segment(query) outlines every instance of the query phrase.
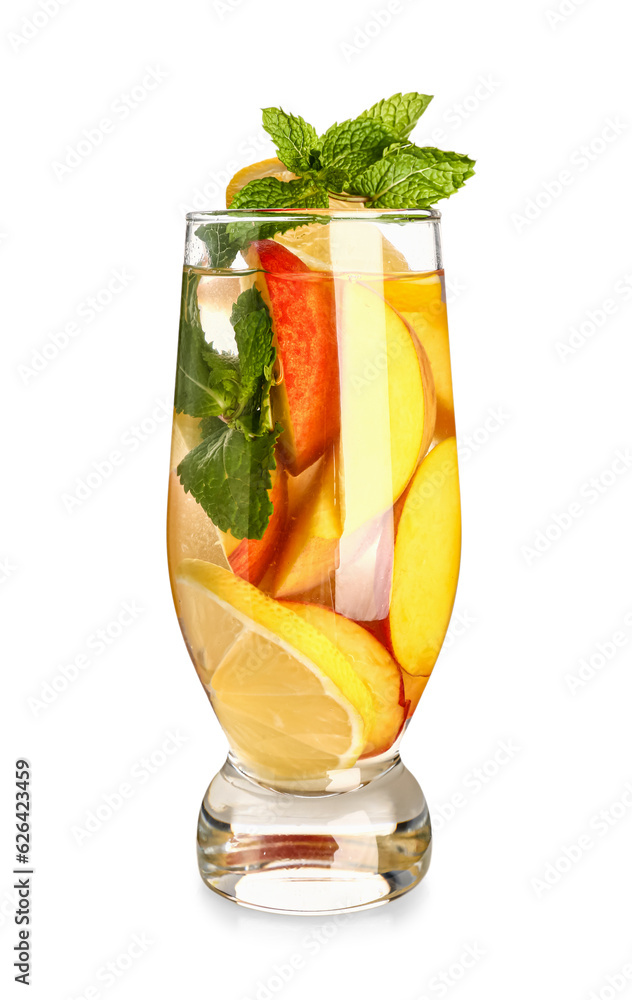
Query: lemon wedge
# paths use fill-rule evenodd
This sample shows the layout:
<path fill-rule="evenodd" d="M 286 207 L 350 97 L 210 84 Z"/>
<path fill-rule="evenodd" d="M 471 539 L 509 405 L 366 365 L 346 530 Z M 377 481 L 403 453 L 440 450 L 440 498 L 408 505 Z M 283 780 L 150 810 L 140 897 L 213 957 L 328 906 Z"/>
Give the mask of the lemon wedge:
<path fill-rule="evenodd" d="M 362 752 L 375 718 L 374 696 L 343 653 L 317 628 L 226 569 L 201 560 L 185 559 L 177 570 L 175 584 L 180 616 L 190 650 L 208 690 L 217 715 L 235 754 L 257 775 L 266 780 L 289 781 L 322 778 L 331 770 L 352 767 Z"/>

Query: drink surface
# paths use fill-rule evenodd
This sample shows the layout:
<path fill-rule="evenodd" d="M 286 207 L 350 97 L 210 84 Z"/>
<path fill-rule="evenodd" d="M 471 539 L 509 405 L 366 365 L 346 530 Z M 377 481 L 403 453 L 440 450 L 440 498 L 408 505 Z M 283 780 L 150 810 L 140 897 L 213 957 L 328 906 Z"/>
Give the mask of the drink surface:
<path fill-rule="evenodd" d="M 301 260 L 290 238 L 285 246 L 270 239 L 253 245 L 252 269 L 236 273 L 185 267 L 178 375 L 217 401 L 246 380 L 262 322 L 272 325 L 273 360 L 257 414 L 240 414 L 238 402 L 227 417 L 203 417 L 179 408 L 176 390 L 168 503 L 168 557 L 176 611 L 192 660 L 237 759 L 249 773 L 272 784 L 322 782 L 336 772 L 392 750 L 421 697 L 445 637 L 456 591 L 460 551 L 460 514 L 454 416 L 443 273 L 322 268 L 323 255 Z M 221 378 L 187 370 L 194 332 L 202 355 L 210 345 L 223 366 Z M 274 440 L 263 514 L 261 500 L 264 469 L 255 458 L 265 416 Z M 255 289 L 263 305 L 248 327 L 239 324 L 241 296 Z"/>

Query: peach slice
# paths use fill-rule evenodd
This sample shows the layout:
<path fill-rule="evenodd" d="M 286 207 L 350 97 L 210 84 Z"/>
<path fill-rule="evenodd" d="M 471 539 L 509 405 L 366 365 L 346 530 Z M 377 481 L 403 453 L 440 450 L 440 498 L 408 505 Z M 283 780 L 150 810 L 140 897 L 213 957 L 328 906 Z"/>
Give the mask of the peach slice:
<path fill-rule="evenodd" d="M 341 383 L 341 463 L 340 488 L 345 534 L 349 533 L 390 508 L 404 490 L 431 442 L 434 432 L 436 404 L 432 374 L 427 357 L 415 334 L 396 311 L 374 289 L 349 279 L 337 279 L 336 298 L 340 343 Z"/>
<path fill-rule="evenodd" d="M 333 447 L 319 464 L 317 473 L 310 477 L 310 484 L 296 510 L 291 513 L 286 534 L 287 539 L 276 564 L 271 592 L 276 597 L 286 597 L 305 593 L 320 585 L 331 586 L 331 578 L 337 564 L 338 541 L 342 531 L 341 526 L 339 502 L 336 492 L 335 465 L 335 455 Z"/>
<path fill-rule="evenodd" d="M 431 365 L 436 393 L 437 406 L 436 433 L 442 438 L 455 434 L 454 408 L 446 305 L 442 298 L 442 281 L 437 275 L 384 281 L 384 294 L 387 300 L 414 330 L 425 350 Z"/>
<path fill-rule="evenodd" d="M 269 494 L 273 509 L 268 525 L 261 539 L 241 539 L 228 558 L 233 572 L 254 585 L 259 584 L 271 562 L 282 537 L 286 521 L 288 501 L 287 476 L 284 469 L 278 467 L 272 472 L 273 484 Z"/>
<path fill-rule="evenodd" d="M 402 671 L 406 712 L 406 717 L 410 718 L 413 714 L 419 702 L 429 680 L 429 676 L 414 676 Z"/>
<path fill-rule="evenodd" d="M 395 541 L 392 596 L 389 620 L 390 642 L 395 657 L 406 672 L 415 676 L 428 676 L 431 672 L 446 634 L 455 597 L 460 560 L 461 526 L 456 439 L 452 437 L 442 442 L 431 451 L 417 471 L 404 500 Z"/>
<path fill-rule="evenodd" d="M 326 635 L 329 640 L 341 651 L 373 695 L 376 713 L 372 725 L 367 734 L 362 756 L 373 755 L 383 752 L 391 746 L 399 733 L 405 717 L 402 677 L 399 667 L 387 650 L 363 627 L 335 612 L 319 606 L 294 602 L 279 602 Z"/>
<path fill-rule="evenodd" d="M 278 443 L 284 462 L 291 475 L 298 475 L 322 455 L 338 436 L 340 423 L 338 352 L 332 279 L 314 272 L 296 256 L 273 240 L 254 241 L 244 254 L 250 266 L 259 270 L 255 283 L 270 308 L 279 360 L 280 383 L 272 389 L 273 415 L 285 429 Z"/>

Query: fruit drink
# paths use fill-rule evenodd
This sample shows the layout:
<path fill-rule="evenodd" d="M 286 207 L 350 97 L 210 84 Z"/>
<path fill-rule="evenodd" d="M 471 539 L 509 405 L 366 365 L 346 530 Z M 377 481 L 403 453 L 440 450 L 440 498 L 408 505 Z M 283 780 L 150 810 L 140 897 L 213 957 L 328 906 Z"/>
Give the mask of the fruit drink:
<path fill-rule="evenodd" d="M 241 271 L 185 267 L 168 505 L 168 558 L 175 606 L 188 650 L 240 768 L 274 787 L 325 788 L 332 775 L 365 760 L 391 757 L 430 677 L 446 633 L 456 590 L 460 551 L 460 512 L 454 416 L 443 271 L 416 273 L 375 227 L 365 221 L 362 239 L 353 238 L 354 269 L 332 226 L 304 226 L 272 239 L 255 240 L 244 254 L 248 266 Z"/>

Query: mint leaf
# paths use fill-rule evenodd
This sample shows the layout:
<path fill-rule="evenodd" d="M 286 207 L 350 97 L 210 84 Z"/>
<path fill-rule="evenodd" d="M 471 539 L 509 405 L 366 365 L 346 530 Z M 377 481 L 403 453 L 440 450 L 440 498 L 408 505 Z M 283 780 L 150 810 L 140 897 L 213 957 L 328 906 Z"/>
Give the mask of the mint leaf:
<path fill-rule="evenodd" d="M 284 208 L 288 209 L 307 208 L 328 208 L 327 192 L 316 178 L 311 176 L 283 182 L 277 178 L 269 176 L 252 180 L 236 193 L 231 204 L 231 209 L 247 209 Z"/>
<path fill-rule="evenodd" d="M 274 452 L 276 440 L 281 430 L 280 426 L 260 437 L 248 439 L 239 431 L 216 417 L 203 421 L 202 428 L 205 438 L 198 446 L 187 454 L 176 470 L 186 493 L 190 492 L 220 530 L 229 531 L 237 538 L 259 539 L 263 536 L 273 509 L 268 493 L 271 486 L 270 470 L 276 467 Z"/>
<path fill-rule="evenodd" d="M 396 137 L 379 121 L 368 118 L 360 118 L 333 125 L 325 134 L 322 139 L 321 161 L 324 169 L 324 177 L 331 177 L 334 170 L 338 172 L 337 179 L 338 183 L 344 181 L 339 190 L 343 189 L 356 174 L 380 158 L 384 150 L 393 143 Z"/>
<path fill-rule="evenodd" d="M 230 267 L 240 249 L 239 243 L 228 233 L 228 224 L 211 223 L 198 227 L 195 231 L 195 235 L 206 244 L 209 258 L 208 264 L 210 268 L 221 269 Z"/>
<path fill-rule="evenodd" d="M 386 127 L 395 138 L 402 139 L 407 138 L 430 103 L 432 96 L 412 92 L 405 94 L 398 93 L 387 99 L 382 100 L 361 114 L 360 118 L 366 118 L 378 121 Z"/>
<path fill-rule="evenodd" d="M 273 426 L 270 401 L 270 392 L 274 377 L 274 366 L 276 359 L 276 350 L 273 344 L 272 324 L 270 314 L 258 289 L 253 287 L 241 293 L 233 306 L 230 321 L 234 329 L 239 358 L 240 385 L 239 394 L 240 409 L 233 419 L 229 420 L 232 426 L 238 426 L 248 437 L 270 432 Z"/>
<path fill-rule="evenodd" d="M 204 440 L 183 459 L 177 471 L 185 491 L 190 492 L 219 528 L 232 531 L 236 537 L 261 538 L 273 509 L 266 491 L 271 487 L 270 470 L 275 467 L 274 445 L 283 427 L 272 422 L 270 396 L 276 358 L 270 314 L 258 289 L 250 288 L 240 294 L 233 306 L 231 317 L 238 352 L 237 356 L 220 352 L 206 342 L 200 322 L 197 295 L 200 275 L 186 271 L 184 282 L 178 373 L 176 384 L 176 409 L 202 418 L 201 429 Z"/>
<path fill-rule="evenodd" d="M 196 417 L 210 416 L 218 413 L 216 398 L 209 389 L 209 367 L 206 354 L 208 347 L 201 324 L 197 299 L 199 275 L 186 270 L 183 277 L 183 283 L 174 406 L 177 413 L 183 412 Z"/>
<path fill-rule="evenodd" d="M 473 173 L 474 161 L 462 154 L 441 151 L 432 147 L 422 148 L 411 146 L 401 151 L 396 150 L 370 166 L 353 179 L 353 192 L 366 196 L 368 206 L 401 209 L 424 208 L 431 206 L 439 200 L 448 197 L 458 190 Z"/>
<path fill-rule="evenodd" d="M 240 427 L 243 433 L 252 436 L 267 433 L 272 427 L 270 391 L 274 378 L 274 364 L 276 359 L 270 314 L 258 290 L 254 287 L 242 293 L 233 306 L 231 321 L 234 329 L 238 355 L 218 351 L 206 341 L 200 321 L 197 297 L 200 276 L 192 272 L 185 272 L 178 359 L 175 406 L 177 411 L 200 417 L 222 417 L 232 426 Z"/>
<path fill-rule="evenodd" d="M 271 107 L 263 110 L 263 127 L 271 137 L 277 148 L 279 157 L 287 169 L 293 172 L 302 174 L 310 170 L 317 160 L 319 142 L 316 130 L 301 117 L 288 114 L 281 109 Z"/>
<path fill-rule="evenodd" d="M 212 396 L 212 404 L 208 405 L 208 416 L 218 416 L 235 411 L 239 405 L 240 393 L 240 380 L 239 359 L 230 354 L 218 352 L 208 345 L 203 350 L 203 354 L 210 368 L 207 384 L 208 393 Z"/>

